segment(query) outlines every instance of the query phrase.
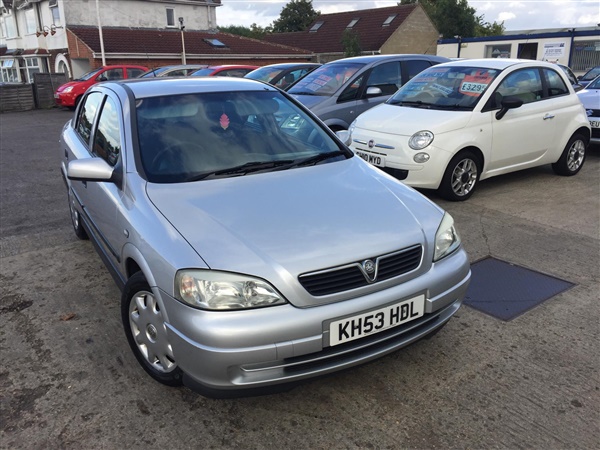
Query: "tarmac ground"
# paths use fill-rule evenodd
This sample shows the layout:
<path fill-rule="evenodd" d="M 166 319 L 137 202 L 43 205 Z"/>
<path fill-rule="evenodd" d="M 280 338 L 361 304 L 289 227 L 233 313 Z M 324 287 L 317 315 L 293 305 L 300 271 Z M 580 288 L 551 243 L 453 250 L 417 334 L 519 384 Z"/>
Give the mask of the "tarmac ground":
<path fill-rule="evenodd" d="M 186 388 L 171 388 L 158 384 L 145 374 L 129 349 L 120 321 L 119 292 L 90 242 L 77 240 L 71 228 L 64 184 L 60 176 L 58 139 L 62 126 L 73 114 L 67 110 L 54 109 L 0 114 L 0 356 L 4 362 L 0 370 L 0 449 L 227 448 L 265 449 L 410 448 L 506 448 L 583 449 L 600 448 L 600 147 L 589 147 L 586 164 L 576 177 L 556 177 L 549 165 L 483 181 L 470 201 L 449 204 L 432 193 L 425 193 L 453 215 L 472 264 L 489 256 L 573 283 L 572 287 L 507 322 L 465 305 L 439 334 L 374 362 L 296 387 L 289 392 L 259 397 L 219 400 L 202 397 Z"/>

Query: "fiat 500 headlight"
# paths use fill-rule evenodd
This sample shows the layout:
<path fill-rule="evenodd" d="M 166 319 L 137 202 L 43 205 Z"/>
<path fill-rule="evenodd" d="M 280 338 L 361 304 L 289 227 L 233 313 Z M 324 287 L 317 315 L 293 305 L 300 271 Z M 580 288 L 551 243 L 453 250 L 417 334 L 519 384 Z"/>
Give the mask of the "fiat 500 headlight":
<path fill-rule="evenodd" d="M 454 221 L 450 214 L 446 212 L 436 233 L 435 239 L 434 262 L 439 260 L 452 253 L 460 246 L 461 240 L 459 235 L 454 226 Z"/>
<path fill-rule="evenodd" d="M 425 148 L 430 145 L 434 138 L 433 133 L 429 131 L 423 130 L 424 131 L 419 131 L 413 134 L 410 138 L 408 143 L 411 148 L 415 150 L 421 150 Z"/>
<path fill-rule="evenodd" d="M 225 310 L 255 308 L 283 304 L 288 302 L 270 284 L 257 278 L 222 272 L 202 270 L 182 270 L 177 273 L 175 279 L 175 298 L 193 307 L 212 310 Z"/>

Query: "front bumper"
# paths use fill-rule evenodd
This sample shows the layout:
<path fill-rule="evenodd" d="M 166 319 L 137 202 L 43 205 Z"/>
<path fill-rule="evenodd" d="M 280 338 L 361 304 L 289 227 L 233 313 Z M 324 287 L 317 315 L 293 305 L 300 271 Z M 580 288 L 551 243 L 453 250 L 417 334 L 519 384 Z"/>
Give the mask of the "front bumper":
<path fill-rule="evenodd" d="M 241 392 L 280 386 L 324 375 L 370 361 L 408 345 L 434 332 L 445 324 L 460 307 L 470 281 L 471 274 L 466 253 L 462 249 L 432 266 L 430 271 L 417 278 L 391 288 L 351 300 L 309 308 L 298 308 L 288 305 L 243 311 L 219 312 L 196 310 L 181 303 L 159 290 L 168 316 L 167 331 L 176 362 L 184 372 L 186 384 L 202 393 L 229 392 Z M 328 324 L 331 320 L 356 314 L 394 303 L 419 294 L 425 294 L 425 316 L 396 327 L 333 347 L 329 346 Z"/>

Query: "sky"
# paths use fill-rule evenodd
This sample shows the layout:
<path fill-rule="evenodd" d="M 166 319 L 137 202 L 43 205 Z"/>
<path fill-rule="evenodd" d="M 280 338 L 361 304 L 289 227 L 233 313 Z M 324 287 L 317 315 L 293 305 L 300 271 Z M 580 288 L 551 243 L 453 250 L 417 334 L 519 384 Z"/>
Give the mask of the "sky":
<path fill-rule="evenodd" d="M 600 0 L 580 0 L 576 1 L 556 0 L 525 0 L 521 1 L 503 0 L 469 0 L 469 5 L 477 10 L 477 15 L 483 15 L 486 22 L 504 22 L 506 31 L 521 30 L 585 27 L 592 27 L 600 25 Z M 221 0 L 222 5 L 216 9 L 218 26 L 239 25 L 249 27 L 254 23 L 263 27 L 269 25 L 279 17 L 282 9 L 288 1 L 266 0 Z M 347 1 L 341 0 L 313 0 L 313 8 L 323 14 L 373 8 L 395 6 L 398 1 L 384 1 L 362 0 Z"/>

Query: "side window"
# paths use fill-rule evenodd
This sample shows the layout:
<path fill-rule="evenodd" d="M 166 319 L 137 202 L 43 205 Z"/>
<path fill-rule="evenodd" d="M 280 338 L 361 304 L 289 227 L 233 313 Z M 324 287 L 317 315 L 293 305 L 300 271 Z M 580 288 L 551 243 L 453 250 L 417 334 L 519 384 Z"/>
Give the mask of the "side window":
<path fill-rule="evenodd" d="M 100 105 L 103 95 L 99 92 L 92 92 L 83 99 L 83 103 L 79 111 L 76 128 L 77 132 L 87 144 L 90 140 L 91 132 L 95 117 Z"/>
<path fill-rule="evenodd" d="M 418 74 L 427 68 L 431 67 L 431 63 L 429 61 L 421 60 L 410 60 L 404 62 L 405 73 L 408 79 L 407 81 L 411 79 Z"/>
<path fill-rule="evenodd" d="M 338 103 L 357 99 L 358 94 L 364 75 L 361 75 L 352 81 L 352 83 L 342 92 L 338 98 Z"/>
<path fill-rule="evenodd" d="M 127 77 L 130 78 L 135 78 L 145 72 L 141 69 L 135 68 L 128 68 L 126 69 L 127 73 Z"/>
<path fill-rule="evenodd" d="M 541 79 L 537 68 L 530 68 L 516 71 L 510 74 L 502 81 L 497 90 L 496 95 L 496 106 L 499 107 L 501 98 L 509 96 L 518 98 L 522 100 L 524 104 L 536 101 L 541 99 L 543 93 Z"/>
<path fill-rule="evenodd" d="M 389 62 L 374 67 L 369 76 L 367 83 L 367 87 L 377 87 L 381 89 L 383 95 L 391 95 L 395 93 L 402 84 L 401 77 L 400 62 Z"/>
<path fill-rule="evenodd" d="M 96 132 L 94 137 L 93 154 L 105 160 L 109 165 L 113 166 L 117 163 L 121 150 L 121 130 L 118 111 L 114 101 L 108 96 L 101 111 Z"/>
<path fill-rule="evenodd" d="M 552 96 L 565 95 L 569 93 L 569 91 L 563 80 L 558 73 L 553 70 L 549 69 L 543 69 L 544 75 L 546 79 L 548 86 L 548 95 L 552 97 Z"/>
<path fill-rule="evenodd" d="M 111 69 L 107 70 L 98 76 L 98 81 L 113 80 L 120 80 L 124 78 L 123 72 L 123 68 L 114 68 L 116 69 Z"/>

